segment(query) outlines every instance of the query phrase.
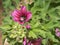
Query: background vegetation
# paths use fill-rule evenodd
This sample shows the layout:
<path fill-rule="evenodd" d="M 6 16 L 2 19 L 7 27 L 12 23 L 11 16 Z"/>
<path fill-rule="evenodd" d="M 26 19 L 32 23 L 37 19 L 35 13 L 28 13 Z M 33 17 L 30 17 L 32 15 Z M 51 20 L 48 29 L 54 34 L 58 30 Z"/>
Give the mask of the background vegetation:
<path fill-rule="evenodd" d="M 28 23 L 30 24 L 32 29 L 29 31 L 29 37 L 35 38 L 42 37 L 43 38 L 42 43 L 42 45 L 59 45 L 60 43 L 60 38 L 55 35 L 55 29 L 58 28 L 60 29 L 60 0 L 3 0 L 3 11 L 4 9 L 3 15 L 5 18 L 3 20 L 3 24 L 4 25 L 0 26 L 0 29 L 2 29 L 3 35 L 3 40 L 6 38 L 8 38 L 8 42 L 12 45 L 21 45 L 19 44 L 23 45 L 20 43 L 22 43 L 22 39 L 25 35 L 23 34 L 27 33 L 23 31 L 22 35 L 21 33 L 22 31 L 20 30 L 22 30 L 20 25 L 19 25 L 15 22 L 12 20 L 11 13 L 14 9 L 19 9 L 21 5 L 25 5 L 29 11 L 30 10 L 32 13 L 32 20 Z M 16 41 L 17 37 L 19 37 L 19 42 L 17 39 Z"/>

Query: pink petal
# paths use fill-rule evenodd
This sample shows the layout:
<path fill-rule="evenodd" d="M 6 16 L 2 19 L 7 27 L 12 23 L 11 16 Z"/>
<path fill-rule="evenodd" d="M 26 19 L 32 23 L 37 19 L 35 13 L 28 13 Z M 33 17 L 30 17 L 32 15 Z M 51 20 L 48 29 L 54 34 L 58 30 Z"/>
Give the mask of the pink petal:
<path fill-rule="evenodd" d="M 19 21 L 19 18 L 13 17 L 13 20 L 17 22 Z"/>
<path fill-rule="evenodd" d="M 30 29 L 32 27 L 29 25 L 30 24 L 26 25 L 26 29 Z"/>
<path fill-rule="evenodd" d="M 60 31 L 59 30 L 57 27 L 55 31 L 56 33 Z"/>
<path fill-rule="evenodd" d="M 59 37 L 60 37 L 60 32 L 56 33 L 56 36 Z"/>
<path fill-rule="evenodd" d="M 42 42 L 42 38 L 37 38 L 39 39 L 32 40 L 32 44 L 35 45 L 41 45 Z"/>
<path fill-rule="evenodd" d="M 27 10 L 25 6 L 22 6 L 21 9 L 22 14 L 26 14 Z"/>
<path fill-rule="evenodd" d="M 21 14 L 20 10 L 15 10 L 12 12 L 12 16 L 15 17 L 19 17 Z"/>
<path fill-rule="evenodd" d="M 27 14 L 26 22 L 27 21 L 29 21 L 32 17 L 32 13 L 28 11 Z"/>
<path fill-rule="evenodd" d="M 26 45 L 26 44 L 25 40 L 24 43 L 23 41 L 24 45 Z"/>
<path fill-rule="evenodd" d="M 31 45 L 31 41 L 29 41 L 27 45 Z"/>
<path fill-rule="evenodd" d="M 27 41 L 28 40 L 24 37 L 23 41 L 23 45 L 26 45 Z"/>

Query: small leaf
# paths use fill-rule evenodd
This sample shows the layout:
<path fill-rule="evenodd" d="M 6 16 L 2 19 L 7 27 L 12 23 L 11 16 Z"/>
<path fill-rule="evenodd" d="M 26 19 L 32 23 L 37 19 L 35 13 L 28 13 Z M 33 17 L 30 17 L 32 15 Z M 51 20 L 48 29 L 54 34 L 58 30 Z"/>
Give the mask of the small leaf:
<path fill-rule="evenodd" d="M 37 35 L 32 31 L 29 32 L 29 37 L 36 38 L 37 38 Z"/>

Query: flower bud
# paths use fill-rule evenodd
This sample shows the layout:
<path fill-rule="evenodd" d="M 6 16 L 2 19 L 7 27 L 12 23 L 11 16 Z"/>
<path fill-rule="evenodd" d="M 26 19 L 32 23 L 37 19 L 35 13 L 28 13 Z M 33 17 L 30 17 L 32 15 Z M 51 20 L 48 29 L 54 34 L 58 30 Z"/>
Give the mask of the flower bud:
<path fill-rule="evenodd" d="M 32 27 L 30 25 L 26 25 L 26 29 L 30 29 Z"/>

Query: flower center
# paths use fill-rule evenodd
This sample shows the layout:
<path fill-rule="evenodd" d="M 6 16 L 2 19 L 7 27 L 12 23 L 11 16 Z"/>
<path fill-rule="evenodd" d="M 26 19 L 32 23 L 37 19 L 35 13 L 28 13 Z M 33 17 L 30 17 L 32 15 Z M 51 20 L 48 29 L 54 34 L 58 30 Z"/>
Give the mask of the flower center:
<path fill-rule="evenodd" d="M 25 19 L 25 17 L 20 17 L 20 21 L 23 22 Z"/>

